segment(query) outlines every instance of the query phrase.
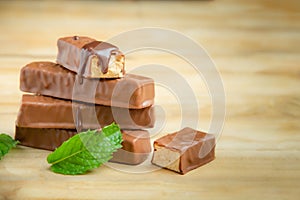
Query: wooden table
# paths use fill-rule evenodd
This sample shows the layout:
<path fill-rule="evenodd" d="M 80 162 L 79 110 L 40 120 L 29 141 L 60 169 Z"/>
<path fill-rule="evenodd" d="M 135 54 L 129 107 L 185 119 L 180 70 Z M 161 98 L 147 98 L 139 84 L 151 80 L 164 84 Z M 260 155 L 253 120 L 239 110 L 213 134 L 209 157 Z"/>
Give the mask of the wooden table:
<path fill-rule="evenodd" d="M 13 150 L 0 161 L 0 199 L 185 199 L 298 199 L 300 195 L 300 80 L 300 2 L 296 0 L 277 1 L 259 0 L 246 1 L 234 0 L 217 0 L 213 1 L 188 2 L 174 1 L 161 2 L 125 1 L 54 2 L 50 1 L 33 2 L 17 1 L 0 1 L 0 44 L 0 131 L 14 136 L 14 127 L 22 94 L 19 90 L 19 72 L 22 66 L 32 61 L 46 60 L 55 61 L 57 49 L 56 44 L 57 37 L 72 35 L 85 35 L 105 40 L 122 32 L 143 27 L 159 27 L 175 30 L 191 38 L 204 47 L 213 59 L 222 78 L 226 94 L 226 120 L 222 135 L 218 141 L 216 151 L 216 160 L 183 176 L 163 169 L 153 171 L 148 173 L 127 173 L 104 166 L 80 176 L 63 176 L 50 171 L 46 159 L 49 152 L 20 146 Z M 186 78 L 195 92 L 200 109 L 198 128 L 207 132 L 211 117 L 211 106 L 210 97 L 201 79 L 197 77 L 186 62 L 169 54 L 155 51 L 145 51 L 128 56 L 126 68 L 146 63 L 156 63 L 174 67 Z M 158 88 L 156 102 L 164 107 L 167 120 L 162 132 L 165 133 L 178 130 L 180 126 L 180 112 L 176 98 L 169 92 Z M 167 79 L 172 79 L 166 74 L 160 74 Z"/>

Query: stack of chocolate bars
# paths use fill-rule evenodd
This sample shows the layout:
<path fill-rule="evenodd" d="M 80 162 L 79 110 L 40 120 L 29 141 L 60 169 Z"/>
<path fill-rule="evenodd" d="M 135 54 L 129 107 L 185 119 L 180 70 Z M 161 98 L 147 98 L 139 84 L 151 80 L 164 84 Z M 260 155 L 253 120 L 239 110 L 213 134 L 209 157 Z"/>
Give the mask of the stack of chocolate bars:
<path fill-rule="evenodd" d="M 154 126 L 154 81 L 150 78 L 132 74 L 125 73 L 124 63 L 125 57 L 117 47 L 109 43 L 97 41 L 91 38 L 74 36 L 75 37 L 65 37 L 58 40 L 58 46 L 57 63 L 47 62 L 34 62 L 29 64 L 22 68 L 20 75 L 20 87 L 21 91 L 33 94 L 24 94 L 16 123 L 16 133 L 15 138 L 20 141 L 22 145 L 43 149 L 53 150 L 61 145 L 64 141 L 83 130 L 92 129 L 97 129 L 115 122 L 120 125 L 123 135 L 123 148 L 115 153 L 111 161 L 134 165 L 142 163 L 147 158 L 151 151 L 151 147 L 149 133 L 145 129 L 150 128 Z"/>

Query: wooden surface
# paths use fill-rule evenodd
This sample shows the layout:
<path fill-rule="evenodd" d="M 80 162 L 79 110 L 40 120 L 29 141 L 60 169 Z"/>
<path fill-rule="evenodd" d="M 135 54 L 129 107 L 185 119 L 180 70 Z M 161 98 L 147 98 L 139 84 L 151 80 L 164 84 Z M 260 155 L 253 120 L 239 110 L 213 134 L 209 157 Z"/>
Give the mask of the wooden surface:
<path fill-rule="evenodd" d="M 300 2 L 296 0 L 279 1 L 257 0 L 248 1 L 232 0 L 214 0 L 216 1 L 189 2 L 173 1 L 161 2 L 157 1 L 151 2 L 135 1 L 109 2 L 94 1 L 84 2 L 50 2 L 0 1 L 0 131 L 14 136 L 14 125 L 20 103 L 21 93 L 19 89 L 19 74 L 20 68 L 31 61 L 46 60 L 54 61 L 56 54 L 56 41 L 58 37 L 77 34 L 89 36 L 104 40 L 125 31 L 147 26 L 152 26 L 176 30 L 198 42 L 207 50 L 216 64 L 223 80 L 226 94 L 226 120 L 222 134 L 217 143 L 216 160 L 183 176 L 161 169 L 146 173 L 127 173 L 104 166 L 82 176 L 64 176 L 52 173 L 46 161 L 49 152 L 20 146 L 13 150 L 0 161 L 0 199 L 184 199 L 298 199 L 300 195 L 300 73 Z M 193 76 L 186 63 L 165 53 L 157 52 L 144 53 L 140 57 L 138 53 L 127 58 L 127 67 L 153 62 L 172 66 L 176 69 L 186 69 L 183 73 L 195 91 L 200 107 L 200 123 L 198 129 L 208 130 L 211 113 L 210 97 L 198 79 Z M 163 132 L 178 130 L 180 122 L 180 113 L 176 99 L 169 93 L 158 88 L 156 102 L 164 106 L 167 118 Z M 160 74 L 169 78 L 167 74 Z"/>

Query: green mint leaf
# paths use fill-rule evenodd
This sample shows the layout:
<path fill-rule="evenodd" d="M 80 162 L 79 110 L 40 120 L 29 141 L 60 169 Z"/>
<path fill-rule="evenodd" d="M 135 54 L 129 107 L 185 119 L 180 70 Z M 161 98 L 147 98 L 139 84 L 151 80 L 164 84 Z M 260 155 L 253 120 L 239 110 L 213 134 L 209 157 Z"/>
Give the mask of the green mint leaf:
<path fill-rule="evenodd" d="M 1 160 L 3 156 L 9 152 L 13 147 L 17 147 L 16 146 L 19 142 L 14 140 L 11 136 L 7 135 L 8 134 L 1 133 L 0 136 L 0 160 Z"/>
<path fill-rule="evenodd" d="M 102 131 L 90 130 L 77 134 L 65 142 L 52 153 L 48 155 L 47 160 L 49 164 L 52 164 L 51 169 L 53 172 L 62 174 L 71 175 L 83 174 L 87 171 L 98 167 L 112 158 L 112 153 L 118 149 L 122 147 L 122 135 L 119 126 L 114 123 L 110 125 L 103 128 Z"/>

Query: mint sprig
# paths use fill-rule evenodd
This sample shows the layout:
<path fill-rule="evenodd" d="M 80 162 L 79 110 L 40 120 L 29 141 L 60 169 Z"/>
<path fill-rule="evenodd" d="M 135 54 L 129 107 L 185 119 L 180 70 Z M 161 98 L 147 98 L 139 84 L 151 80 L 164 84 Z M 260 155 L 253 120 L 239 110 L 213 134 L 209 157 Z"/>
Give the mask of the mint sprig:
<path fill-rule="evenodd" d="M 4 155 L 8 153 L 13 147 L 17 147 L 16 146 L 19 142 L 14 140 L 11 136 L 7 135 L 8 134 L 1 133 L 0 136 L 0 160 L 2 159 Z"/>
<path fill-rule="evenodd" d="M 102 131 L 92 130 L 87 130 L 89 131 L 79 133 L 63 143 L 63 144 L 52 153 L 48 155 L 47 160 L 49 164 L 52 164 L 51 169 L 53 172 L 62 174 L 71 175 L 82 174 L 89 170 L 96 168 L 107 161 L 112 158 L 112 153 L 118 149 L 122 147 L 122 135 L 119 126 L 114 123 L 110 125 L 103 128 Z"/>

